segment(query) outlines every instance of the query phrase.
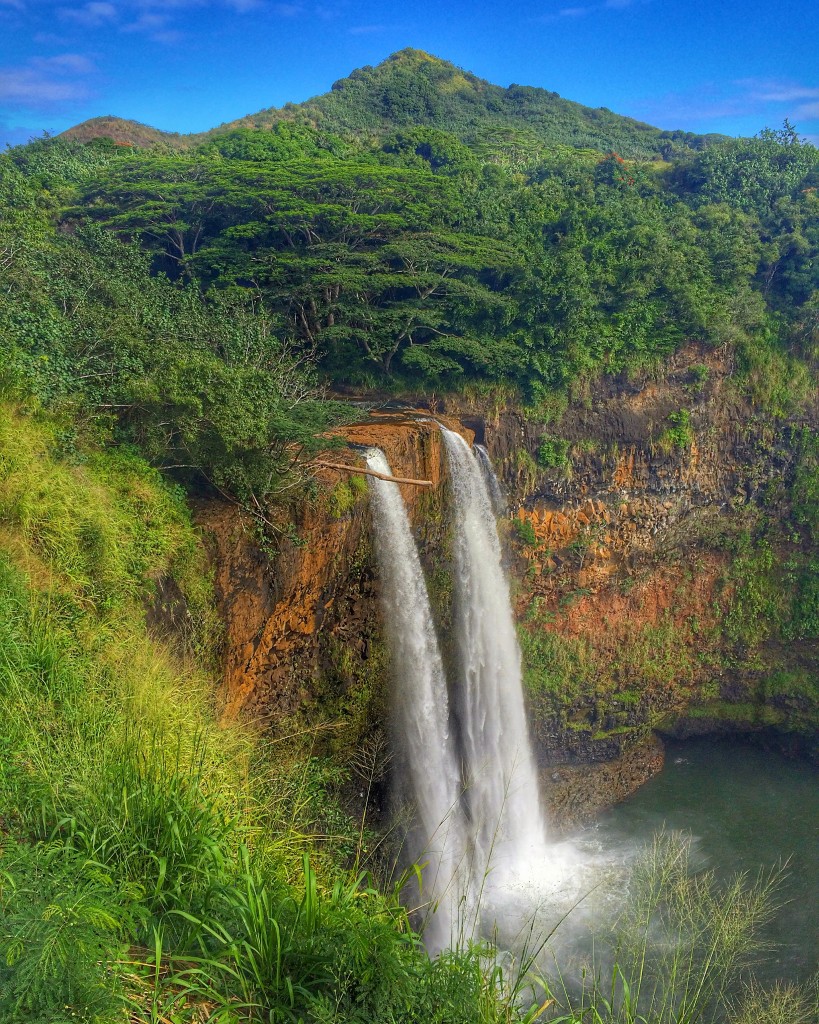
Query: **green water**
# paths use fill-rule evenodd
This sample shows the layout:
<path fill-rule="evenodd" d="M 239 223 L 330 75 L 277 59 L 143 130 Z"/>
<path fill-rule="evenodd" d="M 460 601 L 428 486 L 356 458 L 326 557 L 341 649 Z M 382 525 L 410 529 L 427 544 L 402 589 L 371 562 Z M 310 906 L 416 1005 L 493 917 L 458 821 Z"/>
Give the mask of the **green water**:
<path fill-rule="evenodd" d="M 604 849 L 639 843 L 663 826 L 688 832 L 694 837 L 698 862 L 726 876 L 742 870 L 753 874 L 789 859 L 779 898 L 784 904 L 764 934 L 776 947 L 756 972 L 760 980 L 803 980 L 816 970 L 819 959 L 819 770 L 804 761 L 793 760 L 740 742 L 700 740 L 667 743 L 665 769 L 632 797 L 601 818 L 597 826 L 598 837 Z"/>

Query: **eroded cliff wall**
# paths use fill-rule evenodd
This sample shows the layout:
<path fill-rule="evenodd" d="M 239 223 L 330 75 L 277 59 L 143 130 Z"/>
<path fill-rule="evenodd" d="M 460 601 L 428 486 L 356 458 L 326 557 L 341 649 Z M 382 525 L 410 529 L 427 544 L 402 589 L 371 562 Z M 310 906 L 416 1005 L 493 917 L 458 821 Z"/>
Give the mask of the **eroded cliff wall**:
<path fill-rule="evenodd" d="M 734 384 L 733 367 L 724 352 L 691 347 L 680 352 L 658 375 L 641 381 L 603 380 L 551 422 L 502 409 L 486 424 L 485 441 L 512 498 L 512 545 L 516 553 L 517 604 L 534 730 L 543 762 L 608 761 L 630 750 L 654 729 L 682 734 L 726 730 L 765 734 L 815 755 L 819 715 L 815 528 L 800 511 L 817 421 L 816 403 L 799 416 L 773 418 L 748 405 Z M 473 406 L 457 408 L 464 417 L 476 414 Z"/>
<path fill-rule="evenodd" d="M 804 590 L 810 604 L 811 526 L 794 513 L 794 484 L 809 435 L 817 423 L 816 408 L 790 420 L 762 415 L 741 398 L 726 354 L 692 347 L 679 353 L 660 373 L 640 381 L 606 379 L 551 417 L 461 399 L 437 404 L 432 412 L 486 445 L 508 493 L 509 513 L 504 527 L 524 657 L 533 735 L 554 816 L 573 821 L 633 790 L 661 766 L 663 754 L 655 732 L 749 731 L 815 754 L 819 716 L 817 644 L 809 623 L 797 628 L 794 609 Z M 227 627 L 224 696 L 225 715 L 244 714 L 275 735 L 310 735 L 313 749 L 354 760 L 363 749 L 384 749 L 389 697 L 389 657 L 383 639 L 365 480 L 325 469 L 274 547 L 262 548 L 251 525 L 228 506 L 208 506 L 199 519 L 212 536 L 220 601 Z M 419 542 L 445 649 L 451 647 L 450 528 L 445 465 L 438 426 L 421 414 L 371 416 L 343 432 L 350 445 L 382 447 L 396 475 L 431 480 L 433 488 L 402 487 Z M 344 461 L 362 462 L 351 447 Z"/>
<path fill-rule="evenodd" d="M 380 747 L 388 712 L 389 656 L 384 642 L 377 576 L 374 565 L 366 479 L 362 475 L 321 468 L 306 500 L 299 502 L 290 525 L 271 543 L 263 544 L 254 523 L 229 504 L 209 504 L 200 510 L 199 521 L 210 537 L 216 572 L 216 590 L 226 627 L 222 711 L 228 718 L 240 714 L 277 736 L 310 735 L 312 750 L 349 757 L 370 740 Z M 333 458 L 352 467 L 365 465 L 357 449 L 375 445 L 384 451 L 395 476 L 431 481 L 432 488 L 401 485 L 432 585 L 442 578 L 439 556 L 445 547 L 445 469 L 442 440 L 437 424 L 423 416 L 373 415 L 360 424 L 344 427 L 343 435 L 350 447 Z M 472 432 L 460 427 L 471 441 Z"/>

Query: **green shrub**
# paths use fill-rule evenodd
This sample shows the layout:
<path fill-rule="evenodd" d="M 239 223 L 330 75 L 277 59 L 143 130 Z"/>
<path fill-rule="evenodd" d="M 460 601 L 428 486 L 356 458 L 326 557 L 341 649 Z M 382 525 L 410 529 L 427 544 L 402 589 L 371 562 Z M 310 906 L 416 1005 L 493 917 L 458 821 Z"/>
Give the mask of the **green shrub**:
<path fill-rule="evenodd" d="M 661 450 L 668 454 L 675 450 L 684 450 L 689 448 L 693 442 L 694 437 L 690 422 L 690 412 L 684 408 L 668 415 L 668 421 L 671 425 L 662 434 L 659 439 L 658 444 Z"/>
<path fill-rule="evenodd" d="M 570 445 L 567 440 L 547 434 L 541 437 L 538 449 L 538 464 L 545 468 L 559 468 L 567 464 Z"/>
<path fill-rule="evenodd" d="M 514 524 L 515 532 L 520 542 L 530 547 L 537 547 L 537 538 L 531 520 L 515 519 Z"/>
<path fill-rule="evenodd" d="M 337 482 L 333 487 L 328 498 L 328 509 L 332 519 L 341 519 L 355 507 L 360 498 L 366 495 L 368 491 L 365 477 L 360 474 L 354 474 L 348 478 Z"/>
<path fill-rule="evenodd" d="M 733 643 L 749 648 L 756 648 L 782 624 L 784 611 L 783 605 L 784 593 L 775 573 L 777 562 L 774 550 L 766 539 L 753 540 L 747 533 L 740 537 L 734 546 L 734 554 L 728 574 L 733 590 L 723 620 L 723 630 L 726 637 Z"/>
<path fill-rule="evenodd" d="M 0 890 L 0 1016 L 6 1021 L 39 1020 L 53 1024 L 64 1020 L 105 1021 L 122 1018 L 125 999 L 116 961 L 138 917 L 139 890 L 116 885 L 100 864 L 67 854 L 58 844 L 28 846 L 8 843 L 0 847 L 6 881 Z"/>

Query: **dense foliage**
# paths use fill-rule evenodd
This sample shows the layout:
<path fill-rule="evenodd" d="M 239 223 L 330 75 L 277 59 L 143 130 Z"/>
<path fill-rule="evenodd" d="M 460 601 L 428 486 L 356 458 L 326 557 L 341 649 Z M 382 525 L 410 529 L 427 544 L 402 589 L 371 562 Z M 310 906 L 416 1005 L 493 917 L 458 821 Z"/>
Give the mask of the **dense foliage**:
<path fill-rule="evenodd" d="M 292 353 L 252 294 L 222 293 L 205 298 L 196 286 L 181 286 L 150 272 L 150 258 L 136 245 L 123 243 L 94 224 L 57 227 L 53 215 L 90 176 L 105 173 L 116 154 L 106 146 L 78 147 L 45 142 L 0 160 L 0 200 L 4 212 L 0 233 L 4 285 L 0 309 L 0 372 L 4 388 L 36 396 L 52 406 L 70 404 L 99 427 L 114 427 L 116 441 L 134 444 L 157 465 L 171 467 L 187 481 L 200 478 L 244 501 L 261 501 L 279 487 L 297 451 L 312 451 L 316 435 L 333 416 L 333 406 L 323 401 L 313 371 L 302 356 Z"/>
<path fill-rule="evenodd" d="M 421 124 L 450 133 L 477 151 L 498 161 L 518 163 L 557 145 L 617 151 L 636 158 L 666 157 L 673 153 L 704 148 L 722 136 L 702 136 L 680 131 L 664 131 L 603 108 L 588 108 L 545 89 L 515 84 L 502 88 L 420 50 L 402 49 L 375 67 L 362 67 L 333 84 L 331 91 L 298 104 L 264 110 L 208 132 L 210 138 L 239 127 L 266 128 L 285 122 L 317 126 L 353 139 L 380 137 L 398 127 L 405 128 Z M 184 144 L 184 139 L 167 138 L 172 145 Z"/>
<path fill-rule="evenodd" d="M 271 494 L 335 411 L 317 399 L 319 382 L 350 389 L 408 392 L 501 387 L 531 407 L 558 408 L 563 394 L 582 394 L 599 374 L 649 369 L 688 341 L 734 347 L 752 399 L 785 416 L 816 353 L 819 310 L 818 153 L 788 126 L 750 140 L 723 140 L 660 164 L 560 145 L 523 152 L 514 163 L 439 126 L 434 117 L 388 115 L 378 131 L 345 120 L 330 104 L 318 128 L 302 119 L 276 121 L 269 129 L 224 131 L 183 152 L 49 139 L 9 153 L 0 162 L 4 288 L 0 322 L 6 374 L 50 400 L 78 400 L 95 413 L 110 412 L 122 437 L 135 442 L 158 464 L 192 470 L 245 502 Z M 349 90 L 374 104 L 389 74 L 433 92 L 445 106 L 461 93 L 443 88 L 452 66 L 409 56 L 357 74 L 329 95 L 337 105 Z M 501 103 L 497 115 L 511 131 L 515 121 Z"/>

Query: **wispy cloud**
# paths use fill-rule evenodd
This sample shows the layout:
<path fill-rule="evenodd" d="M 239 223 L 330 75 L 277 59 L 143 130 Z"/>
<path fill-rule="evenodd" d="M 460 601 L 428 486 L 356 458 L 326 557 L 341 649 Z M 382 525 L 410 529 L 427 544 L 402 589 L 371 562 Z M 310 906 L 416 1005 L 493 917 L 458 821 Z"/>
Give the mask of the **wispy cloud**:
<path fill-rule="evenodd" d="M 668 128 L 687 127 L 705 123 L 709 130 L 720 131 L 720 122 L 728 119 L 757 118 L 761 128 L 764 124 L 775 125 L 787 117 L 799 127 L 819 118 L 819 86 L 782 79 L 744 78 L 725 83 L 713 82 L 701 83 L 698 88 L 685 93 L 672 93 L 643 102 L 633 113 Z"/>
<path fill-rule="evenodd" d="M 42 109 L 55 107 L 86 98 L 90 93 L 88 78 L 95 70 L 93 63 L 82 54 L 66 53 L 49 58 L 35 57 L 22 65 L 0 68 L 0 101 L 17 108 Z"/>
<path fill-rule="evenodd" d="M 123 25 L 121 29 L 122 33 L 139 33 L 144 35 L 151 41 L 165 45 L 174 45 L 180 42 L 184 37 L 184 33 L 172 27 L 170 15 L 163 13 L 152 13 L 146 10 L 134 20 Z"/>
<path fill-rule="evenodd" d="M 96 69 L 93 63 L 87 56 L 74 53 L 65 53 L 47 58 L 37 57 L 30 61 L 31 66 L 43 72 L 52 72 L 57 74 L 78 75 L 88 75 Z"/>
<path fill-rule="evenodd" d="M 243 14 L 268 8 L 267 0 L 115 0 L 91 0 L 83 4 L 58 8 L 58 14 L 61 19 L 89 29 L 104 27 L 120 22 L 127 31 L 143 31 L 142 27 L 151 24 L 142 18 L 146 14 L 162 16 L 167 24 L 173 17 L 175 12 L 200 7 L 222 7 Z M 299 4 L 280 3 L 272 5 L 271 9 L 280 13 L 303 12 L 303 7 Z M 24 0 L 0 0 L 0 4 L 22 4 Z"/>
<path fill-rule="evenodd" d="M 62 19 L 73 22 L 87 28 L 92 28 L 107 24 L 117 19 L 118 13 L 117 7 L 111 2 L 89 2 L 82 6 L 74 8 L 62 8 L 58 10 L 58 14 Z"/>
<path fill-rule="evenodd" d="M 151 33 L 165 29 L 169 20 L 167 15 L 146 12 L 140 15 L 134 20 L 128 22 L 122 26 L 122 31 L 126 33 L 140 32 Z"/>
<path fill-rule="evenodd" d="M 652 0 L 602 0 L 602 2 L 572 6 L 563 7 L 540 16 L 537 20 L 544 23 L 553 23 L 564 19 L 577 20 L 592 14 L 621 11 L 650 3 Z"/>
<path fill-rule="evenodd" d="M 763 102 L 790 102 L 808 99 L 819 99 L 819 88 L 807 87 L 793 82 L 776 79 L 747 78 L 736 80 L 734 84 L 747 92 L 748 96 Z"/>
<path fill-rule="evenodd" d="M 64 46 L 69 45 L 69 41 L 66 36 L 48 32 L 38 32 L 33 37 L 33 41 L 39 45 L 50 46 Z"/>

